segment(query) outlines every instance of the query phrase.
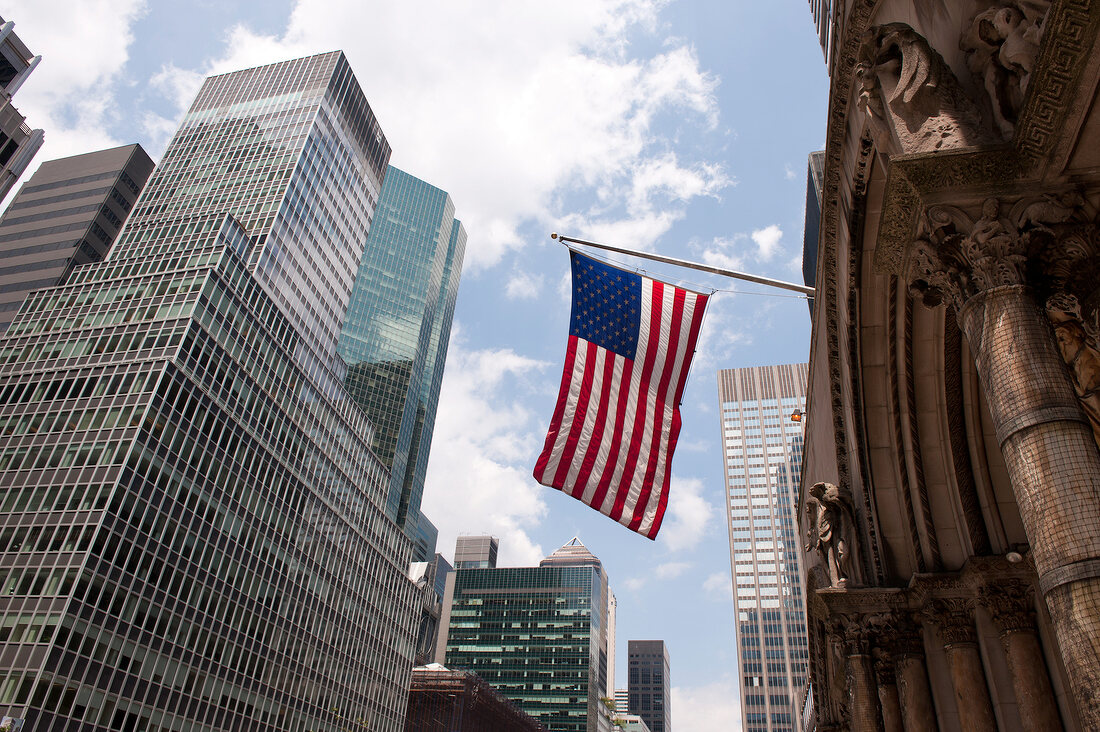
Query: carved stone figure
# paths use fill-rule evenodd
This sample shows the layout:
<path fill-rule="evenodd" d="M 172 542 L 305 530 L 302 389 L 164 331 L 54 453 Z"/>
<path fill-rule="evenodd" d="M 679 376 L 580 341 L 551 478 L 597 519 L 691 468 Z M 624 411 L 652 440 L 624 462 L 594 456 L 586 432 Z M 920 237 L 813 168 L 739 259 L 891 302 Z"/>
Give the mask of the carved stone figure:
<path fill-rule="evenodd" d="M 1048 300 L 1046 308 L 1054 329 L 1059 351 L 1070 370 L 1076 394 L 1093 430 L 1094 437 L 1100 447 L 1100 350 L 1094 337 L 1090 336 L 1083 323 L 1073 298 L 1056 296 Z"/>
<path fill-rule="evenodd" d="M 855 74 L 860 85 L 859 101 L 880 152 L 915 153 L 970 146 L 993 141 L 983 130 L 980 110 L 962 89 L 952 71 L 924 37 L 904 23 L 893 23 L 870 28 L 863 38 Z"/>
<path fill-rule="evenodd" d="M 1049 0 L 1017 0 L 1009 3 L 1000 3 L 976 15 L 960 42 L 960 48 L 968 52 L 967 63 L 974 76 L 981 84 L 989 98 L 994 125 L 1005 139 L 1011 138 L 1018 115 L 1022 107 L 1030 78 L 1038 52 L 1043 30 L 1043 22 L 1050 5 Z"/>
<path fill-rule="evenodd" d="M 851 551 L 853 539 L 854 521 L 850 502 L 840 494 L 840 489 L 833 483 L 818 482 L 809 489 L 810 498 L 805 502 L 808 521 L 806 552 L 817 549 L 829 577 L 831 587 L 845 588 L 853 580 L 851 568 Z"/>

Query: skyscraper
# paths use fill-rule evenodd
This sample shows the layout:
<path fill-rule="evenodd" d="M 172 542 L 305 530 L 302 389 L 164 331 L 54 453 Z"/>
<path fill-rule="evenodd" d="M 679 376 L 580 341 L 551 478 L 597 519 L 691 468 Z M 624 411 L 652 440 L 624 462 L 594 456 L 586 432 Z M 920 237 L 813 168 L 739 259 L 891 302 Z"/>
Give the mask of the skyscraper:
<path fill-rule="evenodd" d="M 652 732 L 671 732 L 671 697 L 670 662 L 667 648 L 663 640 L 628 640 L 628 701 L 629 711 L 640 716 Z"/>
<path fill-rule="evenodd" d="M 44 134 L 42 129 L 32 129 L 25 123 L 25 119 L 13 105 L 12 98 L 41 60 L 41 56 L 33 56 L 24 43 L 13 31 L 14 23 L 0 18 L 0 199 L 4 198 L 16 181 L 24 172 L 44 141 Z"/>
<path fill-rule="evenodd" d="M 496 568 L 499 544 L 498 538 L 491 536 L 459 536 L 456 541 L 455 562 L 455 569 L 490 568 Z"/>
<path fill-rule="evenodd" d="M 385 513 L 387 472 L 369 449 L 369 421 L 344 392 L 335 345 L 389 155 L 388 145 L 342 53 L 334 52 L 208 78 L 106 260 L 76 270 L 64 286 L 31 293 L 0 344 L 0 481 L 5 487 L 0 549 L 5 555 L 0 627 L 0 715 L 25 720 L 24 730 L 42 732 L 80 723 L 116 729 L 267 730 L 401 729 L 414 649 L 414 588 L 407 578 L 410 540 Z"/>
<path fill-rule="evenodd" d="M 823 193 L 823 169 L 825 157 L 824 151 L 816 151 L 809 154 L 807 164 L 807 181 L 804 226 L 804 242 L 802 262 L 803 280 L 807 286 L 814 287 L 816 282 L 817 260 L 817 247 L 819 236 L 822 205 L 821 200 Z M 807 303 L 812 318 L 814 298 L 807 298 Z"/>
<path fill-rule="evenodd" d="M 421 500 L 444 365 L 466 243 L 466 231 L 454 217 L 454 204 L 445 192 L 390 165 L 382 186 L 376 223 L 371 229 L 339 343 L 339 353 L 348 366 L 347 390 L 368 415 L 376 429 L 371 447 L 391 472 L 387 511 L 408 531 L 414 531 Z"/>
<path fill-rule="evenodd" d="M 448 668 L 472 670 L 518 706 L 554 732 L 598 732 L 600 716 L 608 716 L 601 700 L 606 694 L 607 581 L 600 562 L 576 538 L 533 568 L 459 568 L 448 576 L 437 656 Z"/>
<path fill-rule="evenodd" d="M 791 421 L 791 415 L 805 410 L 806 364 L 720 370 L 718 376 L 731 558 L 734 587 L 744 732 L 796 732 L 798 721 L 792 716 L 793 700 L 805 683 L 807 672 L 806 623 L 801 575 L 801 543 L 796 535 L 796 506 L 801 470 L 803 439 L 801 421 Z"/>
<path fill-rule="evenodd" d="M 25 297 L 31 290 L 60 284 L 77 266 L 101 260 L 119 232 L 153 169 L 153 162 L 139 145 L 133 144 L 44 162 L 19 191 L 0 220 L 0 332 L 7 328 Z"/>

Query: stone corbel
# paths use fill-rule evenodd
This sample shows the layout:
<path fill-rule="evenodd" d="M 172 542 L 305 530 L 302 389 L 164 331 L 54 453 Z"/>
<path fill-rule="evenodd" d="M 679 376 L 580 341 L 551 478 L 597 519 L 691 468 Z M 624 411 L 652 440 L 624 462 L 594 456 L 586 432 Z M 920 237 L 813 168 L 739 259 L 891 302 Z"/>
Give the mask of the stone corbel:
<path fill-rule="evenodd" d="M 921 153 L 979 145 L 997 141 L 983 127 L 980 109 L 965 93 L 951 69 L 925 38 L 904 22 L 870 27 L 861 40 L 855 71 L 859 107 L 867 119 L 867 124 L 880 152 L 886 155 Z"/>

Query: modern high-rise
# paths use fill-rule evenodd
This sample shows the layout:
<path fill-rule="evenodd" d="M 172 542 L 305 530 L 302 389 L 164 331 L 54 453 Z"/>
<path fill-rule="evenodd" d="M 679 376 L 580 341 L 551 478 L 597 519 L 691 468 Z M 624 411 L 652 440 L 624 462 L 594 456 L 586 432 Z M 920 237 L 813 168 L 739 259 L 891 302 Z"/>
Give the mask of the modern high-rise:
<path fill-rule="evenodd" d="M 336 343 L 389 156 L 389 146 L 342 52 L 333 52 L 207 78 L 105 261 L 76 269 L 64 285 L 30 294 L 0 344 L 0 564 L 4 591 L 0 597 L 0 715 L 22 720 L 24 732 L 65 729 L 286 730 L 402 729 L 415 642 L 415 587 L 407 578 L 411 541 L 385 512 L 388 471 L 369 449 L 369 419 L 343 391 Z"/>
<path fill-rule="evenodd" d="M 822 205 L 824 165 L 825 155 L 824 151 L 816 151 L 809 154 L 807 164 L 806 200 L 805 205 L 802 266 L 804 283 L 810 287 L 815 287 L 817 267 L 817 247 L 820 231 L 820 221 Z M 807 298 L 807 304 L 812 317 L 814 298 Z"/>
<path fill-rule="evenodd" d="M 806 682 L 808 653 L 802 575 L 802 546 L 797 533 L 797 503 L 803 450 L 802 413 L 805 409 L 807 364 L 797 364 L 720 370 L 718 376 L 731 563 L 733 578 L 744 732 L 794 732 L 799 728 L 793 701 Z"/>
<path fill-rule="evenodd" d="M 22 301 L 31 290 L 62 284 L 76 267 L 101 260 L 119 232 L 155 165 L 139 144 L 133 144 L 44 162 L 19 190 L 0 221 L 0 332 L 8 327 Z"/>
<path fill-rule="evenodd" d="M 33 56 L 24 43 L 13 31 L 14 23 L 0 18 L 0 201 L 4 198 L 18 179 L 24 172 L 44 141 L 43 129 L 30 129 L 23 117 L 13 105 L 12 98 L 41 60 L 41 56 Z"/>
<path fill-rule="evenodd" d="M 601 699 L 606 696 L 607 580 L 600 562 L 576 538 L 534 567 L 456 569 L 448 578 L 437 658 L 449 668 L 473 671 L 527 713 L 555 732 L 598 732 L 601 718 L 610 719 Z"/>
<path fill-rule="evenodd" d="M 492 568 L 496 568 L 499 544 L 499 538 L 482 534 L 481 536 L 459 536 L 456 541 L 455 562 L 455 569 Z"/>
<path fill-rule="evenodd" d="M 652 732 L 671 732 L 671 695 L 670 662 L 668 651 L 663 640 L 628 640 L 628 701 L 629 711 L 640 716 Z"/>
<path fill-rule="evenodd" d="M 370 231 L 339 343 L 339 353 L 348 366 L 345 386 L 376 427 L 371 447 L 391 472 L 387 511 L 408 531 L 414 531 L 420 507 L 437 406 L 466 243 L 466 231 L 454 217 L 455 206 L 445 192 L 390 165 L 383 182 L 376 219 Z"/>

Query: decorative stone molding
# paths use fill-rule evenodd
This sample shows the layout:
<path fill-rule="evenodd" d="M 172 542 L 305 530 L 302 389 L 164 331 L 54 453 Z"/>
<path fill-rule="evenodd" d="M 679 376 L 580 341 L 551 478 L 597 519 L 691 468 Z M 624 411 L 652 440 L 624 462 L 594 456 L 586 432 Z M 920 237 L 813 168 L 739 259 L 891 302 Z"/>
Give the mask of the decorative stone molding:
<path fill-rule="evenodd" d="M 951 69 L 923 36 L 903 22 L 871 27 L 863 37 L 855 72 L 859 107 L 866 116 L 868 125 L 879 152 L 887 155 L 899 153 L 908 154 L 987 144 L 996 141 L 983 127 L 980 109 L 965 93 Z"/>
<path fill-rule="evenodd" d="M 1031 75 L 1034 69 L 1043 33 L 1043 22 L 1050 6 L 1049 0 L 1027 0 L 1016 2 L 999 2 L 987 9 L 976 14 L 960 41 L 960 48 L 967 52 L 967 64 L 976 81 L 985 91 L 994 125 L 1004 139 L 1010 139 L 1014 133 L 1016 120 L 1023 106 Z"/>

